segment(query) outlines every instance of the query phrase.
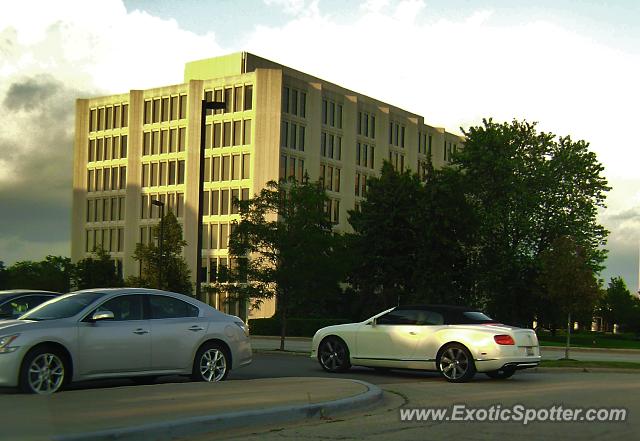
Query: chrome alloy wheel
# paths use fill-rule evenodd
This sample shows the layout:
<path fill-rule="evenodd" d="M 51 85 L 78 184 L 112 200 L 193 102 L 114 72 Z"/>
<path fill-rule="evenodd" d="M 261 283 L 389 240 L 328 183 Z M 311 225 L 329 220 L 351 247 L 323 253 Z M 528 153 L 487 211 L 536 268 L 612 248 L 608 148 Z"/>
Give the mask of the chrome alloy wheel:
<path fill-rule="evenodd" d="M 445 350 L 440 359 L 439 366 L 441 373 L 449 380 L 459 380 L 465 377 L 468 373 L 470 366 L 470 361 L 467 353 L 461 347 L 451 346 Z"/>
<path fill-rule="evenodd" d="M 56 392 L 63 385 L 65 373 L 64 364 L 58 355 L 50 353 L 43 353 L 34 358 L 29 366 L 27 374 L 28 385 L 32 391 L 38 394 L 50 394 Z"/>
<path fill-rule="evenodd" d="M 222 380 L 225 376 L 227 369 L 227 364 L 226 357 L 223 351 L 217 348 L 212 348 L 205 351 L 200 358 L 200 374 L 203 380 L 209 382 L 214 382 Z"/>
<path fill-rule="evenodd" d="M 345 346 L 340 340 L 329 338 L 322 342 L 319 349 L 319 356 L 318 356 L 321 366 L 326 370 L 330 372 L 340 372 L 346 370 L 350 367 L 349 362 L 349 356 Z"/>

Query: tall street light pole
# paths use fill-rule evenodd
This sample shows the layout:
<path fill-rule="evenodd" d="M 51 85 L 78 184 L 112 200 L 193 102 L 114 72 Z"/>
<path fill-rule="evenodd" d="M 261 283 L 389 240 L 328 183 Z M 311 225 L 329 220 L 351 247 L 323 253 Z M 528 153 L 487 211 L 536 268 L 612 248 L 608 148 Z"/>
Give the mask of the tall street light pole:
<path fill-rule="evenodd" d="M 164 259 L 163 257 L 164 227 L 164 213 L 165 203 L 161 201 L 157 200 L 152 200 L 151 203 L 156 206 L 160 207 L 160 221 L 159 225 L 160 229 L 159 240 L 159 253 L 158 274 L 157 289 L 162 289 L 162 275 Z"/>
<path fill-rule="evenodd" d="M 206 122 L 207 110 L 212 110 L 225 109 L 225 102 L 202 100 L 201 111 L 200 153 L 200 161 L 198 181 L 198 195 L 199 199 L 197 221 L 197 245 L 196 250 L 197 254 L 196 269 L 196 298 L 206 303 L 206 299 L 203 298 L 201 290 L 202 276 L 202 238 L 203 222 L 204 184 L 204 168 L 205 154 Z"/>

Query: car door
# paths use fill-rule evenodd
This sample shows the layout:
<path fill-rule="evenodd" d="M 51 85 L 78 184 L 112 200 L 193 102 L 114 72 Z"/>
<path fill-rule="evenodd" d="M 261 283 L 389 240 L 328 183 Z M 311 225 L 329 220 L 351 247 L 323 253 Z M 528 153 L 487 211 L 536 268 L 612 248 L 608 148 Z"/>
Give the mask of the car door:
<path fill-rule="evenodd" d="M 412 360 L 416 347 L 422 336 L 424 330 L 418 321 L 418 311 L 411 309 L 396 309 L 379 317 L 375 320 L 361 326 L 356 337 L 356 353 L 351 356 L 362 359 L 380 360 L 403 361 Z"/>
<path fill-rule="evenodd" d="M 176 371 L 189 369 L 192 365 L 195 352 L 207 332 L 208 326 L 208 318 L 200 317 L 199 310 L 196 306 L 175 297 L 164 295 L 150 295 L 149 300 L 152 335 L 152 370 L 172 370 Z"/>
<path fill-rule="evenodd" d="M 143 295 L 121 295 L 107 300 L 78 323 L 78 366 L 81 375 L 87 376 L 146 371 L 150 369 L 151 355 L 151 328 L 149 320 L 144 318 Z M 114 314 L 114 319 L 101 320 L 93 322 L 91 318 L 95 312 L 110 311 Z"/>

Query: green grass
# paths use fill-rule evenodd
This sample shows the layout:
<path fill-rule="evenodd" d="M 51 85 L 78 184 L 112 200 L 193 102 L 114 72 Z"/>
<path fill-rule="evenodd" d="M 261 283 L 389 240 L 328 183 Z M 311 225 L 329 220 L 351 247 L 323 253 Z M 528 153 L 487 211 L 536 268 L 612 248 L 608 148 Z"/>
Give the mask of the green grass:
<path fill-rule="evenodd" d="M 567 360 L 542 360 L 539 367 L 565 367 L 588 368 L 599 368 L 632 369 L 640 370 L 640 363 L 635 362 L 615 361 L 589 361 Z"/>
<path fill-rule="evenodd" d="M 609 334 L 593 332 L 571 334 L 571 347 L 606 348 L 629 349 L 640 349 L 640 340 L 634 334 Z M 551 336 L 550 333 L 539 333 L 538 338 L 541 346 L 564 346 L 566 342 L 566 335 L 563 333 L 559 333 L 555 336 Z"/>

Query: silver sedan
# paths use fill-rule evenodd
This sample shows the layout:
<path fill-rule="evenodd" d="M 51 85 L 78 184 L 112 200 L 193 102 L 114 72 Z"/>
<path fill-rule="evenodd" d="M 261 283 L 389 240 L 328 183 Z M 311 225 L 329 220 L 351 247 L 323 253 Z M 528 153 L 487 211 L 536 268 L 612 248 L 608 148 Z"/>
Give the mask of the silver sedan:
<path fill-rule="evenodd" d="M 41 305 L 15 320 L 4 321 L 0 325 L 0 386 L 19 387 L 23 392 L 45 394 L 56 392 L 68 382 L 101 378 L 131 377 L 145 383 L 159 375 L 189 375 L 196 381 L 220 381 L 225 379 L 231 369 L 249 364 L 253 358 L 247 327 L 240 318 L 222 313 L 206 304 L 184 295 L 163 291 L 135 288 L 85 290 L 64 295 Z"/>

